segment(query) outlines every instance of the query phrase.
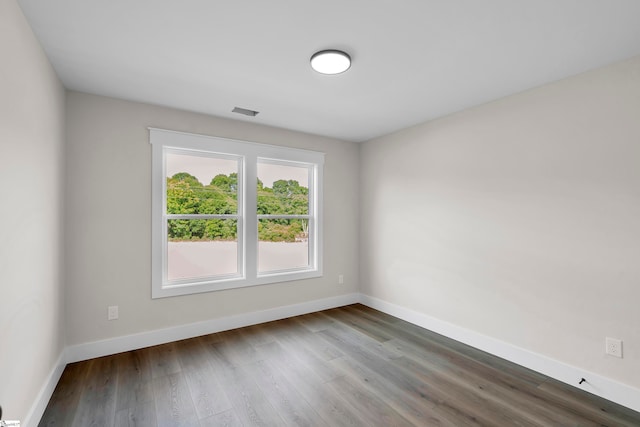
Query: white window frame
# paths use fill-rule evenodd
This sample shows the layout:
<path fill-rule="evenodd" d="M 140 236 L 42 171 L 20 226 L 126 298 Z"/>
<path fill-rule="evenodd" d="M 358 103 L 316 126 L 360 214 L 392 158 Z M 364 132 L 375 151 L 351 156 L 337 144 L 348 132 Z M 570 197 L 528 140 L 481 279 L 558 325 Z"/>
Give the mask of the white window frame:
<path fill-rule="evenodd" d="M 324 153 L 223 138 L 153 128 L 149 128 L 152 153 L 152 298 L 160 298 L 298 280 L 322 277 L 322 194 Z M 171 281 L 167 280 L 167 220 L 177 215 L 166 215 L 166 188 L 165 153 L 176 153 L 180 152 L 208 156 L 233 158 L 239 160 L 238 181 L 238 210 L 237 215 L 238 233 L 238 274 L 204 279 L 199 278 Z M 309 267 L 258 273 L 258 220 L 272 217 L 257 214 L 257 196 L 256 189 L 258 160 L 309 167 L 309 214 L 301 216 L 309 219 Z M 221 215 L 205 215 L 213 218 Z"/>

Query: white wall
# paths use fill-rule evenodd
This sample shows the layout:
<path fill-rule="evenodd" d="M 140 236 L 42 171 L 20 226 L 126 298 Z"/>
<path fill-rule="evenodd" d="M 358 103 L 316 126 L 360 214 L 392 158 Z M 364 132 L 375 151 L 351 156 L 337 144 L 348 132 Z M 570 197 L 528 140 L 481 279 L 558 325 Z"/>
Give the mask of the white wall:
<path fill-rule="evenodd" d="M 91 95 L 69 92 L 67 96 L 67 131 L 68 139 L 67 162 L 67 264 L 68 344 L 72 345 L 298 303 L 356 292 L 358 280 L 358 225 L 357 220 L 358 148 L 356 144 L 237 121 Z M 151 300 L 151 150 L 147 126 L 321 151 L 326 153 L 324 175 L 324 278 L 161 299 Z M 108 305 L 120 305 L 120 320 L 106 321 Z M 337 274 L 345 274 L 345 285 L 337 285 Z"/>
<path fill-rule="evenodd" d="M 0 338 L 0 404 L 4 408 L 3 418 L 24 420 L 50 374 L 55 369 L 64 345 L 63 338 L 62 218 L 63 208 L 64 90 L 31 30 L 15 0 L 2 0 L 0 4 L 0 222 Z"/>
<path fill-rule="evenodd" d="M 361 284 L 363 293 L 636 387 L 640 384 L 640 56 L 631 60 L 568 79 L 376 139 L 361 146 Z M 605 336 L 624 339 L 624 359 L 604 355 Z"/>

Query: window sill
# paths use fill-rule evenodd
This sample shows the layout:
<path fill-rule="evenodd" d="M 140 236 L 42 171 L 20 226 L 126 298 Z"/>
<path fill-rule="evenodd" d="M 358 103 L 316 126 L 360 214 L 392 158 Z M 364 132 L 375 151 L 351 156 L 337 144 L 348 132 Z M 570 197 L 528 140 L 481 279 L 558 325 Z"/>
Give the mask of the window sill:
<path fill-rule="evenodd" d="M 235 277 L 227 279 L 218 279 L 214 281 L 191 282 L 184 284 L 164 285 L 160 289 L 152 288 L 152 297 L 153 299 L 218 291 L 271 284 L 310 279 L 322 277 L 322 273 L 317 270 L 304 270 L 295 272 L 279 272 L 267 273 L 260 275 L 254 279 L 248 279 Z"/>

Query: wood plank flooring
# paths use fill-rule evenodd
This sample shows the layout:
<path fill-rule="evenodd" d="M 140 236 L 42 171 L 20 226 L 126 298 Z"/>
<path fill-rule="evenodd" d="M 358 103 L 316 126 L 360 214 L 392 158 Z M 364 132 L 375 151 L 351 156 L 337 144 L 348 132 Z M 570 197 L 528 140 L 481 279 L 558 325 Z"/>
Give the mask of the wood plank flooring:
<path fill-rule="evenodd" d="M 347 426 L 640 426 L 640 414 L 495 357 L 356 303 L 350 306 L 71 364 L 66 367 L 39 426 Z"/>

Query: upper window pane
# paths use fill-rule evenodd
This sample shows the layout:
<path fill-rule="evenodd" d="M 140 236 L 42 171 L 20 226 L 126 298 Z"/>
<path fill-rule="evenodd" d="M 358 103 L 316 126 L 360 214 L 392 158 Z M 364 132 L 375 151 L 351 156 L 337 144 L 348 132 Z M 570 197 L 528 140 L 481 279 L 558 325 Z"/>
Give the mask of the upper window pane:
<path fill-rule="evenodd" d="M 209 156 L 170 153 L 166 153 L 166 177 L 166 214 L 237 214 L 238 177 L 239 163 L 236 159 L 221 158 Z"/>
<path fill-rule="evenodd" d="M 305 165 L 259 161 L 257 167 L 257 214 L 262 215 L 309 215 L 309 182 L 310 168 Z"/>

